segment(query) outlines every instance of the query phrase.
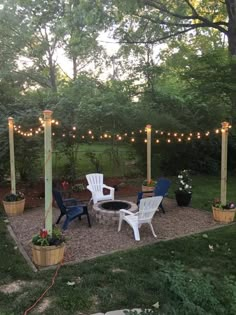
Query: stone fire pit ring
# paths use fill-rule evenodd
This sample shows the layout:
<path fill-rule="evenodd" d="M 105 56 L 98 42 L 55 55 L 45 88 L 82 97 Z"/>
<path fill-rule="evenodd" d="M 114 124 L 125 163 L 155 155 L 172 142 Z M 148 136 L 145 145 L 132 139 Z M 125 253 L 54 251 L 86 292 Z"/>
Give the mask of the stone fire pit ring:
<path fill-rule="evenodd" d="M 123 200 L 110 200 L 108 201 L 102 201 L 97 203 L 93 205 L 93 209 L 95 216 L 97 222 L 101 224 L 108 225 L 110 225 L 117 224 L 119 220 L 119 211 L 120 209 L 124 209 L 128 210 L 132 212 L 136 212 L 138 208 L 138 206 L 134 203 L 129 201 Z"/>

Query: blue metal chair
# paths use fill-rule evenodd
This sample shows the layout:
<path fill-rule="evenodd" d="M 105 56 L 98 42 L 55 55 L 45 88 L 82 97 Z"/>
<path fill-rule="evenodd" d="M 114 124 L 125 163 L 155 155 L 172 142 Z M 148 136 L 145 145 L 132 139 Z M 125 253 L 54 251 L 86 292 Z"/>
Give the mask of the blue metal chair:
<path fill-rule="evenodd" d="M 66 219 L 64 223 L 63 224 L 63 230 L 66 230 L 68 226 L 71 221 L 78 217 L 80 220 L 82 215 L 86 215 L 87 217 L 89 227 L 91 227 L 90 219 L 87 206 L 86 204 L 78 202 L 76 199 L 72 198 L 63 200 L 62 197 L 61 193 L 57 190 L 53 189 L 53 195 L 56 202 L 61 212 L 56 222 L 56 224 L 58 224 L 63 216 L 66 215 Z"/>
<path fill-rule="evenodd" d="M 163 196 L 163 200 L 165 196 L 167 196 L 169 188 L 171 184 L 171 181 L 168 179 L 164 178 L 160 178 L 157 182 L 157 183 L 154 189 L 153 194 L 155 196 Z M 138 206 L 141 200 L 143 196 L 143 192 L 139 192 L 138 194 L 137 201 Z M 163 213 L 165 213 L 165 211 L 162 202 L 161 202 L 159 206 Z"/>

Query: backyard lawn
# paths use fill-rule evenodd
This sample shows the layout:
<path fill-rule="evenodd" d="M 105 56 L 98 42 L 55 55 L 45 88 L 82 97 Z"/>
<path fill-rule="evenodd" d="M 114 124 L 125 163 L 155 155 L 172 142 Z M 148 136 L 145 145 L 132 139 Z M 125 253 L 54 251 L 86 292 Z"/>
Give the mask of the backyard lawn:
<path fill-rule="evenodd" d="M 155 244 L 146 246 L 101 257 L 80 263 L 62 266 L 59 272 L 54 285 L 48 292 L 41 302 L 30 314 L 62 314 L 89 314 L 127 308 L 149 308 L 159 301 L 159 309 L 155 309 L 156 314 L 184 314 L 188 315 L 207 314 L 236 314 L 236 275 L 234 264 L 236 257 L 236 244 L 235 239 L 236 225 L 232 224 L 218 229 L 179 239 L 159 242 Z M 8 234 L 5 221 L 5 217 L 2 212 L 0 219 L 0 249 L 1 253 L 0 268 L 0 315 L 16 315 L 21 314 L 32 305 L 50 284 L 56 269 L 41 271 L 35 274 L 26 263 Z M 219 182 L 215 178 L 199 176 L 193 178 L 193 198 L 192 205 L 209 209 L 211 200 L 219 195 Z M 235 180 L 229 178 L 229 197 L 234 195 Z M 169 194 L 173 196 L 174 186 Z"/>

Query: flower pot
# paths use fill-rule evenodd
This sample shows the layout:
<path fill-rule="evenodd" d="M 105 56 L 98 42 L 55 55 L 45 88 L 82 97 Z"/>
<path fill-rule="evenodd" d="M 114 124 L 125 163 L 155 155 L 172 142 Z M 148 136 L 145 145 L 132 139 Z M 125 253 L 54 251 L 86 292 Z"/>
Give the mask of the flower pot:
<path fill-rule="evenodd" d="M 65 243 L 63 243 L 58 246 L 40 246 L 32 244 L 32 258 L 35 265 L 44 267 L 58 264 L 63 260 L 64 256 L 65 247 Z"/>
<path fill-rule="evenodd" d="M 180 191 L 176 191 L 175 194 L 176 199 L 178 206 L 188 206 L 191 200 L 192 194 L 193 193 L 189 193 Z"/>
<path fill-rule="evenodd" d="M 223 209 L 212 206 L 213 216 L 214 220 L 218 222 L 225 223 L 229 223 L 234 221 L 235 216 L 236 208 L 232 209 Z"/>
<path fill-rule="evenodd" d="M 155 186 L 148 186 L 142 185 L 143 198 L 144 197 L 151 197 L 153 196 L 153 192 L 155 188 Z"/>
<path fill-rule="evenodd" d="M 25 199 L 21 199 L 23 200 L 13 201 L 2 201 L 4 206 L 4 209 L 7 215 L 10 216 L 14 216 L 21 215 L 23 213 L 25 204 Z"/>

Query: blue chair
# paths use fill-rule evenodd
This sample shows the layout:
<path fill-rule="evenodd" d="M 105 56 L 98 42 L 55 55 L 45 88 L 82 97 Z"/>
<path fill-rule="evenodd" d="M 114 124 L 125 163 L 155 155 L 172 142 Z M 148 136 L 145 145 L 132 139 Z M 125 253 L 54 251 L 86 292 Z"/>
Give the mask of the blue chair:
<path fill-rule="evenodd" d="M 171 184 L 171 181 L 169 179 L 163 178 L 161 178 L 158 180 L 153 192 L 154 196 L 163 196 L 163 200 L 165 196 L 167 196 L 169 188 Z M 143 192 L 139 192 L 138 194 L 137 201 L 138 206 L 141 200 L 143 196 Z M 159 206 L 163 213 L 165 213 L 165 211 L 162 202 L 161 202 Z"/>
<path fill-rule="evenodd" d="M 61 212 L 56 222 L 56 224 L 58 224 L 63 216 L 66 215 L 66 219 L 64 223 L 63 224 L 63 230 L 66 230 L 68 226 L 71 221 L 78 217 L 80 220 L 82 215 L 86 215 L 87 217 L 89 227 L 91 227 L 90 219 L 87 206 L 86 204 L 78 202 L 76 199 L 72 198 L 63 200 L 60 191 L 54 189 L 53 191 L 53 195 L 56 202 Z"/>

